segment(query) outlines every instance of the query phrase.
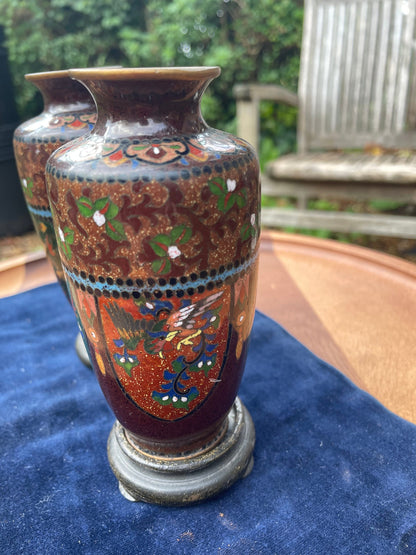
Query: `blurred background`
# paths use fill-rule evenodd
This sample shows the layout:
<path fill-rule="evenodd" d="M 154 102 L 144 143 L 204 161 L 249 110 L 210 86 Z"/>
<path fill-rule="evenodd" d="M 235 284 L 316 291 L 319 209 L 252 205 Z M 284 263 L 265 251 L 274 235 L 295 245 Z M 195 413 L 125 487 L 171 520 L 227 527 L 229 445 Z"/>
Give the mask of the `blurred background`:
<path fill-rule="evenodd" d="M 102 65 L 157 66 L 219 65 L 222 69 L 221 77 L 213 82 L 203 100 L 203 113 L 210 126 L 235 133 L 235 102 L 232 91 L 234 84 L 240 82 L 259 82 L 279 83 L 296 91 L 298 74 L 303 15 L 302 1 L 298 0 L 134 0 L 101 0 L 95 3 L 88 0 L 0 0 L 1 23 L 4 27 L 19 116 L 24 120 L 36 115 L 42 108 L 40 96 L 32 85 L 24 80 L 24 74 L 30 72 Z M 269 159 L 294 149 L 296 137 L 296 112 L 292 109 L 279 112 L 278 107 L 266 103 L 262 109 L 264 120 L 261 158 Z"/>
<path fill-rule="evenodd" d="M 137 66 L 164 66 L 219 65 L 222 69 L 222 75 L 212 83 L 204 97 L 202 111 L 209 125 L 232 133 L 236 133 L 236 103 L 233 93 L 234 84 L 252 82 L 277 84 L 296 92 L 298 80 L 303 18 L 303 2 L 298 0 L 102 0 L 95 2 L 84 0 L 0 0 L 0 24 L 3 28 L 18 120 L 23 121 L 42 111 L 41 97 L 33 85 L 25 81 L 24 73 L 79 67 L 110 65 Z M 259 156 L 262 169 L 269 160 L 296 150 L 296 131 L 297 109 L 264 100 L 261 104 L 261 137 Z M 327 238 L 332 238 L 371 247 L 416 261 L 414 240 L 329 232 L 325 229 L 311 230 L 284 229 Z M 369 213 L 383 211 L 395 213 L 409 209 L 399 203 L 374 201 L 368 203 L 358 202 L 341 205 L 341 209 Z M 312 202 L 310 207 L 325 210 L 340 209 L 340 201 L 328 198 Z M 264 198 L 262 203 L 290 209 L 293 205 L 293 198 Z"/>

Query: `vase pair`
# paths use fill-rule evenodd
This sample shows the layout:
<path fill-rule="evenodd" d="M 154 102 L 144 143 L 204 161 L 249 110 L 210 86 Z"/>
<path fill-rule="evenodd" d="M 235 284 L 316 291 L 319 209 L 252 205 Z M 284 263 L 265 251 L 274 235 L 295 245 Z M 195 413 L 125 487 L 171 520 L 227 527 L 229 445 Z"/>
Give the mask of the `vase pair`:
<path fill-rule="evenodd" d="M 252 148 L 244 141 L 208 127 L 200 113 L 200 99 L 210 81 L 219 75 L 219 67 L 197 68 L 93 69 L 69 70 L 72 83 L 86 95 L 88 106 L 75 102 L 65 117 L 57 111 L 46 115 L 51 129 L 56 122 L 56 133 L 50 132 L 50 151 L 41 162 L 46 165 L 46 184 L 41 170 L 35 175 L 24 174 L 29 160 L 35 159 L 41 140 L 16 134 L 16 154 L 24 190 L 33 216 L 48 216 L 48 222 L 34 220 L 39 235 L 52 232 L 45 243 L 74 309 L 97 378 L 105 396 L 117 419 L 108 439 L 108 456 L 122 493 L 128 499 L 175 505 L 192 503 L 214 496 L 250 471 L 255 431 L 249 414 L 236 395 L 243 373 L 254 314 L 258 256 L 260 191 L 258 162 Z M 87 134 L 55 149 L 66 126 L 88 130 Z M 43 185 L 44 197 L 38 199 L 34 192 Z M 97 108 L 97 120 L 91 108 L 91 96 Z"/>

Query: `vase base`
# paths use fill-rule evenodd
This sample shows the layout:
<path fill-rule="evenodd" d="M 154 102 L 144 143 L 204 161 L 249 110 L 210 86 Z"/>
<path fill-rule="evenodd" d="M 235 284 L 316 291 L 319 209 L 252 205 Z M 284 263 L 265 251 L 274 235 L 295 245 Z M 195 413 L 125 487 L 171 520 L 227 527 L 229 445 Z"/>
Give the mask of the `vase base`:
<path fill-rule="evenodd" d="M 82 333 L 78 333 L 75 343 L 75 349 L 79 358 L 83 364 L 89 368 L 92 368 L 91 362 L 83 340 L 81 334 Z"/>
<path fill-rule="evenodd" d="M 125 498 L 131 501 L 139 501 L 163 505 L 178 506 L 197 503 L 214 496 L 231 486 L 235 481 L 248 475 L 253 467 L 253 451 L 255 440 L 255 430 L 250 414 L 237 396 L 227 418 L 228 428 L 222 439 L 210 451 L 184 457 L 162 457 L 147 456 L 144 452 L 134 448 L 127 438 L 124 429 L 117 420 L 111 431 L 108 442 L 108 456 L 111 467 L 119 482 L 119 490 Z"/>

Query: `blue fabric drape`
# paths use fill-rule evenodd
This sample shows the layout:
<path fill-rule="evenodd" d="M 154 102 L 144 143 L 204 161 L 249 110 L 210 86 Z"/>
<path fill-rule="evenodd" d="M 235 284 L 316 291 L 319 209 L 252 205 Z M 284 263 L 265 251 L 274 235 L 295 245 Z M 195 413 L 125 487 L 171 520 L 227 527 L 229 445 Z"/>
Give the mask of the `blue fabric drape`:
<path fill-rule="evenodd" d="M 249 357 L 240 393 L 255 422 L 257 437 L 253 473 L 218 497 L 200 505 L 184 508 L 168 508 L 127 502 L 121 495 L 107 461 L 106 442 L 114 419 L 92 373 L 80 363 L 74 349 L 76 326 L 74 316 L 58 285 L 50 285 L 0 301 L 0 545 L 2 554 L 121 553 L 324 554 L 362 554 L 416 553 L 416 426 L 396 417 L 334 369 L 317 358 L 277 324 L 261 314 L 256 314 Z"/>

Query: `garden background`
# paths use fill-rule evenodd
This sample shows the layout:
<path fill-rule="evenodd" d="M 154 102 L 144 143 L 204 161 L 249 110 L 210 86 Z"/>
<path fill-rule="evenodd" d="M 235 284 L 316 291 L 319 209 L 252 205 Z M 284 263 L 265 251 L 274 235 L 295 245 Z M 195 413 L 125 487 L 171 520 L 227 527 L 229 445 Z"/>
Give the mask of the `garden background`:
<path fill-rule="evenodd" d="M 114 65 L 133 67 L 208 65 L 220 65 L 222 75 L 212 83 L 203 99 L 202 112 L 209 125 L 232 133 L 236 131 L 236 105 L 232 89 L 236 83 L 249 82 L 275 83 L 296 92 L 298 79 L 303 16 L 303 0 L 152 0 L 101 0 L 97 2 L 84 0 L 0 0 L 1 25 L 5 28 L 6 41 L 20 119 L 25 120 L 39 113 L 42 107 L 41 97 L 35 88 L 23 78 L 25 73 L 79 67 Z M 262 168 L 271 159 L 296 149 L 296 109 L 270 102 L 261 102 L 261 145 L 259 154 Z M 330 233 L 326 230 L 302 230 L 303 233 L 352 242 L 380 249 L 416 261 L 414 240 L 370 237 L 355 234 Z M 402 211 L 410 208 L 393 202 L 374 201 L 369 203 L 353 203 L 342 205 L 343 209 L 360 212 Z M 325 199 L 312 202 L 312 206 L 321 210 L 339 209 L 340 201 Z M 289 209 L 294 205 L 291 199 L 263 199 L 263 204 L 275 203 Z"/>
<path fill-rule="evenodd" d="M 24 73 L 79 67 L 110 65 L 137 66 L 165 66 L 220 65 L 223 74 L 213 82 L 205 96 L 202 108 L 205 119 L 211 126 L 235 133 L 235 101 L 231 92 L 235 83 L 257 81 L 282 84 L 296 92 L 298 75 L 303 13 L 302 2 L 298 0 L 173 0 L 102 0 L 95 2 L 83 0 L 0 0 L 0 10 L 5 31 L 10 65 L 14 82 L 19 115 L 24 120 L 40 112 L 42 105 L 40 95 L 33 86 L 24 80 Z M 264 102 L 262 106 L 263 136 L 261 157 L 263 162 L 277 155 L 295 149 L 296 111 Z"/>

